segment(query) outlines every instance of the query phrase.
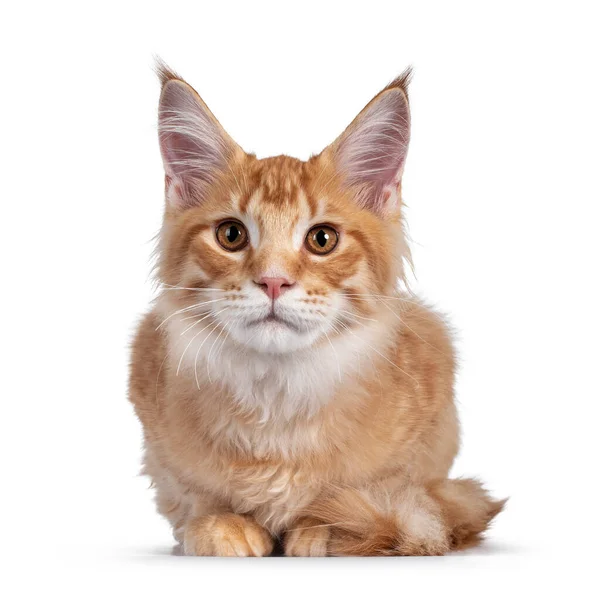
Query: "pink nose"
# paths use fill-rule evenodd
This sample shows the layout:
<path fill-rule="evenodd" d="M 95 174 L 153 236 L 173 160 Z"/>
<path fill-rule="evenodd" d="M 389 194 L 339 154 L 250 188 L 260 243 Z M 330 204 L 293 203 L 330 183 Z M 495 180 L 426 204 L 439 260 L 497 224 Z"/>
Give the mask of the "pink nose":
<path fill-rule="evenodd" d="M 285 278 L 279 277 L 262 277 L 257 283 L 267 295 L 270 299 L 275 300 L 282 294 L 293 286 L 295 282 L 291 282 Z"/>

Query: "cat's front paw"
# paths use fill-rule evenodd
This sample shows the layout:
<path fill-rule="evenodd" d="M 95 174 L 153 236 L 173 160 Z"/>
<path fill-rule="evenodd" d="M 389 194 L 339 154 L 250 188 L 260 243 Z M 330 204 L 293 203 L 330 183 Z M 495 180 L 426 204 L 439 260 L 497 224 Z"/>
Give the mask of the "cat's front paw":
<path fill-rule="evenodd" d="M 331 535 L 330 527 L 313 519 L 307 518 L 300 518 L 291 529 L 286 532 L 284 543 L 284 548 L 286 556 L 307 557 L 322 557 L 327 556 L 328 545 Z"/>
<path fill-rule="evenodd" d="M 185 554 L 189 556 L 258 557 L 270 554 L 273 548 L 273 540 L 268 532 L 251 517 L 232 513 L 227 513 L 194 518 L 185 525 L 183 539 L 183 549 Z"/>

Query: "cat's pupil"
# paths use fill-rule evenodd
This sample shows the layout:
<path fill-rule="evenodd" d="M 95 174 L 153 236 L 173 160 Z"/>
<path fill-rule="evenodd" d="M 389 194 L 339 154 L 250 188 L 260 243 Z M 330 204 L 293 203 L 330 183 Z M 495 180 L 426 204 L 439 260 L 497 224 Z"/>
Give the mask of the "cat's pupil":
<path fill-rule="evenodd" d="M 315 239 L 317 242 L 322 248 L 326 246 L 329 236 L 324 230 L 319 230 L 315 237 Z"/>
<path fill-rule="evenodd" d="M 237 227 L 233 226 L 227 229 L 226 234 L 227 240 L 231 243 L 235 242 L 239 235 L 239 231 Z"/>

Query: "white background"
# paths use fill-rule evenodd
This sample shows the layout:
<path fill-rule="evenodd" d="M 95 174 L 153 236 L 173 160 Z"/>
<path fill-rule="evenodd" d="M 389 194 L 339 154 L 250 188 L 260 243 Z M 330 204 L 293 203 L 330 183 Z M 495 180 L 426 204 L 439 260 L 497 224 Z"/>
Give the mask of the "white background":
<path fill-rule="evenodd" d="M 119 598 L 390 597 L 517 597 L 567 590 L 581 598 L 597 594 L 598 509 L 598 260 L 600 103 L 598 21 L 593 2 L 293 2 L 214 2 L 22 2 L 4 3 L 0 17 L 1 229 L 2 290 L 1 545 L 4 597 Z M 481 476 L 496 495 L 512 497 L 482 548 L 466 553 L 431 559 L 220 560 L 173 557 L 168 526 L 154 511 L 147 480 L 137 476 L 141 447 L 140 428 L 126 399 L 127 348 L 133 326 L 152 296 L 149 259 L 162 211 L 162 171 L 155 131 L 158 84 L 151 67 L 156 52 L 194 85 L 240 145 L 262 157 L 284 152 L 304 159 L 330 142 L 376 92 L 410 63 L 416 70 L 411 90 L 413 134 L 404 187 L 418 279 L 416 290 L 448 313 L 456 327 L 461 366 L 457 390 L 465 436 L 454 474 Z"/>

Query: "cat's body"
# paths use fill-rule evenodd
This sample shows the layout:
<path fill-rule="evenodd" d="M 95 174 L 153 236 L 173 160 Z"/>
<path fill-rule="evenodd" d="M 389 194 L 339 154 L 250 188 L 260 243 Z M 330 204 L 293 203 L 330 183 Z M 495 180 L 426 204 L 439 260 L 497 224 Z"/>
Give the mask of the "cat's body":
<path fill-rule="evenodd" d="M 453 396 L 454 362 L 452 346 L 443 320 L 412 296 L 396 291 L 407 254 L 400 213 L 399 181 L 408 137 L 408 111 L 404 78 L 384 90 L 331 148 L 306 163 L 285 156 L 259 160 L 242 152 L 228 137 L 192 90 L 172 73 L 164 71 L 161 104 L 161 140 L 167 175 L 167 207 L 160 241 L 158 277 L 164 285 L 151 312 L 142 320 L 133 347 L 130 396 L 145 430 L 145 470 L 156 485 L 158 510 L 170 521 L 187 554 L 262 555 L 270 553 L 274 536 L 281 536 L 288 555 L 365 554 L 437 554 L 475 542 L 502 504 L 491 500 L 476 481 L 446 479 L 458 447 L 458 429 Z M 340 164 L 354 174 L 355 180 L 345 182 Z M 370 168 L 361 174 L 355 169 L 367 160 Z M 366 144 L 379 141 L 380 155 Z M 379 127 L 380 140 L 368 139 Z M 388 146 L 397 134 L 398 148 Z"/>

